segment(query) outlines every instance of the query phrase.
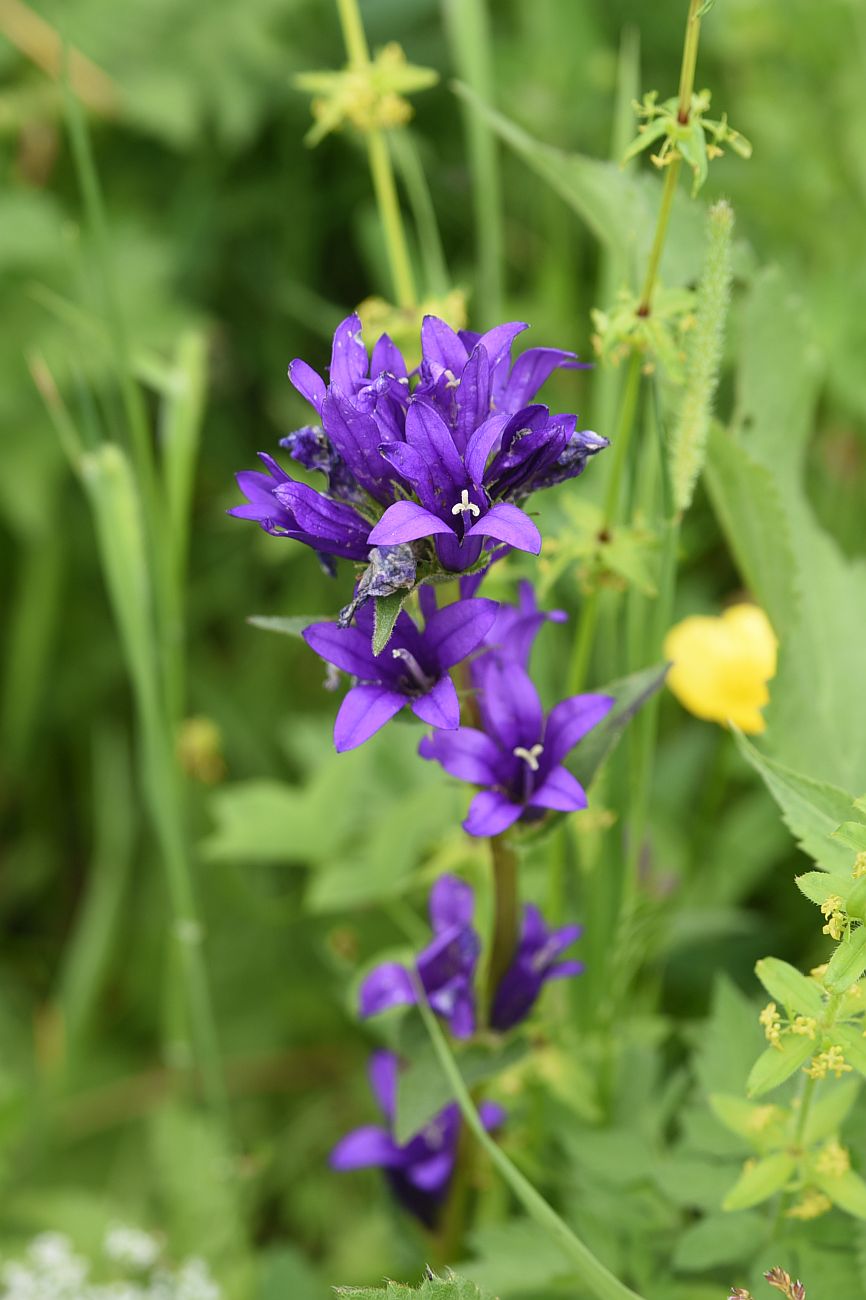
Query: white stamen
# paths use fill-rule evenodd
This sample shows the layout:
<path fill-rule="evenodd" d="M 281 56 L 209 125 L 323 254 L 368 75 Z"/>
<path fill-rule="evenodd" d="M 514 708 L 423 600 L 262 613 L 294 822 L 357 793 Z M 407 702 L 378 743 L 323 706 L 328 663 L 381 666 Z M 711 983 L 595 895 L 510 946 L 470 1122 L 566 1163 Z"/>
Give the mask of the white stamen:
<path fill-rule="evenodd" d="M 452 515 L 456 515 L 468 513 L 473 517 L 479 517 L 481 513 L 480 507 L 469 500 L 469 494 L 468 489 L 464 488 L 461 494 L 461 501 L 452 507 Z"/>
<path fill-rule="evenodd" d="M 529 749 L 519 746 L 514 748 L 512 752 L 514 756 L 519 758 L 526 762 L 531 772 L 537 772 L 539 769 L 539 757 L 543 752 L 544 746 L 538 742 Z"/>
<path fill-rule="evenodd" d="M 453 372 L 449 369 L 444 369 L 443 374 L 446 380 L 446 387 L 450 389 L 454 389 L 460 386 L 460 379 L 456 378 Z"/>
<path fill-rule="evenodd" d="M 411 678 L 422 691 L 427 692 L 432 686 L 434 681 L 425 674 L 414 655 L 405 648 L 394 648 L 391 652 L 393 659 L 398 659 L 404 662 Z"/>

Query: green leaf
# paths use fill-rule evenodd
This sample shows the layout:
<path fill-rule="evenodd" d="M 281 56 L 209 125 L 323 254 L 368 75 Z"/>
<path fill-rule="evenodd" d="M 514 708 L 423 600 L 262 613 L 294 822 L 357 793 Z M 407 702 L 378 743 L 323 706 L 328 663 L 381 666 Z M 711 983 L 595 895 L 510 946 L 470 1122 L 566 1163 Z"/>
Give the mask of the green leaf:
<path fill-rule="evenodd" d="M 455 83 L 456 93 L 578 214 L 599 241 L 631 264 L 644 265 L 650 250 L 660 198 L 661 182 L 657 176 L 635 175 L 615 163 L 566 152 L 538 141 L 509 119 L 493 109 L 464 84 Z M 679 286 L 697 280 L 703 257 L 703 223 L 700 209 L 679 192 L 675 197 L 660 275 L 668 287 Z"/>
<path fill-rule="evenodd" d="M 251 625 L 264 630 L 294 637 L 301 638 L 304 630 L 312 624 L 321 621 L 327 621 L 325 616 L 312 616 L 299 615 L 286 617 L 278 616 L 248 616 L 246 622 Z"/>
<path fill-rule="evenodd" d="M 823 1014 L 823 1000 L 818 986 L 811 980 L 786 962 L 772 957 L 757 961 L 755 969 L 758 978 L 771 997 L 791 1011 L 818 1019 Z"/>
<path fill-rule="evenodd" d="M 813 871 L 795 877 L 795 883 L 805 897 L 819 906 L 832 894 L 839 894 L 845 901 L 853 883 L 850 875 L 843 876 L 835 872 Z"/>
<path fill-rule="evenodd" d="M 834 1043 L 842 1048 L 846 1061 L 858 1072 L 866 1078 L 866 1040 L 860 1028 L 853 1025 L 841 1025 L 834 1026 L 833 1035 Z"/>
<path fill-rule="evenodd" d="M 673 1257 L 673 1268 L 683 1272 L 699 1271 L 723 1265 L 749 1261 L 765 1235 L 765 1224 L 762 1216 L 746 1212 L 737 1213 L 712 1215 L 689 1227 L 678 1240 Z"/>
<path fill-rule="evenodd" d="M 372 644 L 373 655 L 379 655 L 385 649 L 391 637 L 396 622 L 408 594 L 406 590 L 398 590 L 386 596 L 374 598 L 375 611 Z"/>
<path fill-rule="evenodd" d="M 770 471 L 758 462 L 717 424 L 712 423 L 708 441 L 704 477 L 714 512 L 742 576 L 758 602 L 765 610 L 778 636 L 784 636 L 797 619 L 798 600 L 793 579 L 794 565 L 789 526 L 778 487 Z"/>
<path fill-rule="evenodd" d="M 517 1293 L 533 1296 L 547 1293 L 555 1279 L 569 1275 L 569 1266 L 558 1251 L 551 1251 L 549 1235 L 529 1218 L 511 1218 L 504 1221 L 483 1224 L 471 1234 L 472 1262 L 459 1264 L 460 1272 L 498 1297 Z"/>
<path fill-rule="evenodd" d="M 796 1158 L 786 1152 L 780 1152 L 768 1156 L 754 1162 L 744 1169 L 734 1186 L 728 1193 L 723 1203 L 723 1209 L 727 1211 L 748 1209 L 769 1199 L 788 1183 L 796 1167 Z"/>
<path fill-rule="evenodd" d="M 803 1145 L 807 1147 L 820 1140 L 836 1134 L 844 1122 L 854 1105 L 860 1092 L 861 1085 L 859 1080 L 851 1078 L 835 1082 L 812 1102 L 803 1133 Z M 864 1054 L 866 1054 L 866 1040 L 864 1040 Z"/>
<path fill-rule="evenodd" d="M 613 696 L 616 702 L 606 717 L 581 741 L 568 765 L 584 786 L 589 785 L 605 760 L 614 749 L 630 720 L 645 703 L 662 687 L 667 671 L 667 666 L 652 666 L 600 688 L 599 693 Z"/>
<path fill-rule="evenodd" d="M 816 1049 L 815 1043 L 807 1037 L 798 1035 L 787 1035 L 782 1038 L 780 1047 L 770 1046 L 764 1051 L 755 1063 L 749 1075 L 747 1083 L 747 1092 L 750 1097 L 757 1097 L 779 1086 L 799 1069 L 814 1053 Z"/>
<path fill-rule="evenodd" d="M 454 1099 L 454 1093 L 429 1041 L 422 1041 L 417 1033 L 417 1017 L 408 1018 L 406 1027 L 411 1040 L 411 1051 L 402 1052 L 410 1062 L 409 1067 L 401 1071 L 398 1080 L 395 1126 L 395 1140 L 402 1145 L 421 1131 L 429 1121 Z M 513 1065 L 525 1055 L 527 1046 L 515 1040 L 504 1048 L 476 1045 L 461 1052 L 458 1059 L 462 1076 L 470 1087 L 487 1081 Z"/>
<path fill-rule="evenodd" d="M 742 754 L 761 776 L 782 811 L 783 818 L 803 851 L 827 870 L 841 873 L 850 873 L 851 855 L 845 847 L 832 839 L 832 833 L 851 812 L 853 797 L 835 786 L 820 782 L 784 766 L 760 751 L 739 732 L 735 732 L 736 742 Z"/>
<path fill-rule="evenodd" d="M 813 1175 L 815 1183 L 830 1199 L 835 1205 L 857 1218 L 866 1219 L 866 1182 L 855 1173 L 850 1170 L 841 1175 L 823 1177 L 817 1174 Z"/>
<path fill-rule="evenodd" d="M 336 1294 L 346 1300 L 492 1300 L 488 1293 L 481 1291 L 472 1281 L 455 1276 L 449 1269 L 444 1277 L 429 1274 L 417 1289 L 403 1284 L 389 1281 L 384 1288 L 363 1288 L 341 1287 L 336 1288 Z"/>
<path fill-rule="evenodd" d="M 744 1099 L 732 1094 L 714 1093 L 707 1098 L 714 1113 L 729 1130 L 745 1138 L 754 1145 L 759 1145 L 759 1140 L 771 1125 L 758 1124 L 757 1120 L 762 1110 L 767 1108 L 754 1106 Z M 776 1107 L 778 1120 L 783 1120 L 786 1113 L 781 1107 Z"/>
<path fill-rule="evenodd" d="M 830 960 L 824 979 L 825 986 L 832 993 L 842 993 L 857 981 L 866 969 L 866 926 L 860 926 L 839 944 Z"/>
<path fill-rule="evenodd" d="M 861 821 L 846 821 L 833 832 L 833 838 L 856 852 L 866 851 L 866 825 Z"/>

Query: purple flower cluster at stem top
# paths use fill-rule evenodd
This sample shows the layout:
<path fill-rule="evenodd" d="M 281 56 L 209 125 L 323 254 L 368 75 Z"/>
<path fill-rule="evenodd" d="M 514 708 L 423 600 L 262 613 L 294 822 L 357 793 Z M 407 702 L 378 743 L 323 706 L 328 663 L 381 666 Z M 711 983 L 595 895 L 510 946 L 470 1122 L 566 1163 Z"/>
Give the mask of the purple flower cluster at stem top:
<path fill-rule="evenodd" d="M 417 956 L 413 972 L 397 962 L 386 962 L 374 967 L 363 981 L 359 995 L 360 1013 L 365 1019 L 396 1006 L 416 1003 L 421 989 L 432 1008 L 445 1020 L 456 1038 L 469 1038 L 476 1030 L 475 976 L 481 944 L 473 924 L 474 898 L 470 886 L 451 875 L 443 875 L 432 888 L 429 904 L 433 941 Z M 513 961 L 501 979 L 491 1006 L 490 1026 L 501 1033 L 512 1028 L 527 1017 L 547 980 L 580 974 L 584 966 L 576 960 L 560 960 L 561 954 L 575 942 L 582 931 L 576 924 L 549 931 L 537 907 L 525 905 L 521 937 Z"/>
<path fill-rule="evenodd" d="M 345 1171 L 368 1167 L 382 1168 L 398 1201 L 428 1227 L 434 1227 L 443 1203 L 446 1199 L 456 1160 L 461 1120 L 457 1103 L 449 1104 L 403 1146 L 399 1145 L 393 1136 L 399 1063 L 396 1055 L 387 1051 L 376 1051 L 372 1056 L 369 1069 L 371 1088 L 385 1120 L 385 1126 L 371 1125 L 359 1128 L 346 1135 L 331 1152 L 331 1165 L 336 1170 Z M 479 1115 L 488 1132 L 502 1125 L 506 1114 L 498 1104 L 487 1101 L 479 1106 Z"/>
<path fill-rule="evenodd" d="M 533 398 L 555 369 L 579 365 L 573 353 L 554 348 L 531 348 L 511 362 L 511 343 L 526 326 L 518 321 L 500 325 L 481 335 L 454 331 L 443 321 L 428 315 L 421 326 L 422 362 L 411 376 L 399 349 L 383 334 L 368 357 L 357 314 L 342 321 L 334 336 L 328 383 L 300 358 L 289 365 L 289 380 L 312 408 L 316 420 L 285 437 L 281 444 L 302 467 L 324 475 L 323 491 L 294 480 L 270 455 L 260 453 L 265 471 L 244 471 L 237 479 L 247 501 L 229 513 L 258 522 L 266 531 L 303 542 L 330 563 L 334 557 L 366 562 L 372 548 L 411 544 L 419 560 L 425 558 L 435 568 L 459 573 L 477 564 L 484 550 L 498 543 L 537 554 L 542 544 L 538 529 L 518 504 L 535 491 L 580 474 L 588 458 L 608 444 L 605 438 L 577 429 L 575 415 L 553 415 Z"/>

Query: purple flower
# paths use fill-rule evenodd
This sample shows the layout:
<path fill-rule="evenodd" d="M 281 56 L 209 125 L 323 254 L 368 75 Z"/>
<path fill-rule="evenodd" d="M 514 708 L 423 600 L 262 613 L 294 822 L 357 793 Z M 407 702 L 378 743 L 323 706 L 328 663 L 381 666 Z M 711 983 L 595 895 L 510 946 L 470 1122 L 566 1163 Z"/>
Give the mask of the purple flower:
<path fill-rule="evenodd" d="M 532 584 L 523 578 L 518 585 L 518 601 L 516 605 L 503 602 L 499 606 L 494 623 L 484 640 L 485 656 L 472 665 L 473 675 L 483 677 L 484 665 L 490 655 L 494 656 L 501 662 L 513 662 L 527 670 L 533 643 L 542 626 L 547 622 L 561 623 L 567 620 L 567 614 L 561 610 L 544 611 L 539 609 Z M 468 579 L 461 580 L 461 594 L 464 587 L 474 582 L 474 575 Z M 480 681 L 474 681 L 475 686 L 480 686 Z"/>
<path fill-rule="evenodd" d="M 559 702 L 545 718 L 539 697 L 526 671 L 518 664 L 486 656 L 475 665 L 480 685 L 477 701 L 483 729 L 464 727 L 450 733 L 436 732 L 422 740 L 418 751 L 424 758 L 438 761 L 451 775 L 484 788 L 475 796 L 463 825 L 468 833 L 479 837 L 500 834 L 518 820 L 535 820 L 550 810 L 568 812 L 587 807 L 587 798 L 579 781 L 561 764 L 568 753 L 611 710 L 614 698 L 598 694 L 577 695 Z"/>
<path fill-rule="evenodd" d="M 368 536 L 370 544 L 393 545 L 434 537 L 439 561 L 444 569 L 457 572 L 470 568 L 479 560 L 484 541 L 498 541 L 537 555 L 541 548 L 541 537 L 534 522 L 516 506 L 506 501 L 493 502 L 485 486 L 487 457 L 510 421 L 508 416 L 493 416 L 474 429 L 461 455 L 454 434 L 437 410 L 422 401 L 413 400 L 406 415 L 406 443 L 394 443 L 382 448 L 383 455 L 415 493 L 420 504 L 405 499 L 390 506 Z"/>
<path fill-rule="evenodd" d="M 335 721 L 334 740 L 338 753 L 357 747 L 368 739 L 407 704 L 415 715 L 433 727 L 455 729 L 459 724 L 460 709 L 457 693 L 448 670 L 478 647 L 491 628 L 497 612 L 496 602 L 483 598 L 463 599 L 438 610 L 433 589 L 422 586 L 419 596 L 426 623 L 423 632 L 404 610 L 398 615 L 389 644 L 380 654 L 374 656 L 371 645 L 375 620 L 369 604 L 359 610 L 354 628 L 326 622 L 310 625 L 302 634 L 308 645 L 326 661 L 357 679 L 343 701 Z"/>
<path fill-rule="evenodd" d="M 562 952 L 573 944 L 581 934 L 581 927 L 574 924 L 555 930 L 548 929 L 540 912 L 534 905 L 528 904 L 524 906 L 524 918 L 521 939 L 513 961 L 499 983 L 494 998 L 490 1017 L 491 1027 L 502 1032 L 511 1028 L 527 1016 L 547 981 L 578 975 L 584 968 L 582 962 L 575 960 L 557 960 Z"/>
<path fill-rule="evenodd" d="M 429 911 L 434 939 L 416 958 L 416 973 L 430 1006 L 448 1023 L 454 1036 L 460 1038 L 470 1037 L 475 1028 L 475 1004 L 473 983 L 480 947 L 479 937 L 473 926 L 473 895 L 470 886 L 447 873 L 436 882 L 430 894 Z M 382 963 L 370 971 L 359 989 L 360 1016 L 368 1018 L 394 1006 L 416 1004 L 418 997 L 415 980 L 408 970 L 397 962 Z"/>
<path fill-rule="evenodd" d="M 345 1171 L 369 1167 L 382 1167 L 398 1201 L 428 1227 L 434 1226 L 447 1195 L 455 1164 L 461 1123 L 459 1108 L 454 1102 L 443 1109 L 421 1131 L 401 1147 L 393 1137 L 396 1102 L 398 1059 L 393 1053 L 378 1050 L 371 1058 L 369 1072 L 371 1087 L 386 1122 L 386 1127 L 372 1125 L 359 1128 L 346 1135 L 331 1152 L 330 1163 L 335 1170 Z M 493 1102 L 483 1102 L 479 1107 L 479 1113 L 486 1130 L 491 1131 L 504 1124 L 505 1111 Z"/>
<path fill-rule="evenodd" d="M 228 514 L 258 522 L 265 531 L 274 535 L 290 537 L 311 547 L 322 555 L 366 561 L 369 551 L 367 540 L 370 524 L 350 505 L 325 497 L 308 486 L 294 481 L 267 453 L 258 453 L 268 472 L 242 471 L 235 477 L 248 502 L 230 509 Z"/>

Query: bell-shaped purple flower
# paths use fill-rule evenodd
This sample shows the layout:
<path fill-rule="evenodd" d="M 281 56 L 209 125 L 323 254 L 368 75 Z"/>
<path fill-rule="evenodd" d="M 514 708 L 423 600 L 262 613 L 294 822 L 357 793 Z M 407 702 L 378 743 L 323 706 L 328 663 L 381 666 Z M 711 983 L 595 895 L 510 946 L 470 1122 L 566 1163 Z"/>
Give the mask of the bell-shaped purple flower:
<path fill-rule="evenodd" d="M 513 662 L 527 670 L 534 639 L 546 622 L 562 623 L 568 619 L 564 610 L 543 611 L 538 606 L 534 588 L 528 580 L 522 578 L 518 584 L 518 600 L 516 605 L 504 602 L 500 604 L 493 624 L 484 641 L 485 655 L 472 664 L 473 676 L 479 679 L 473 683 L 480 686 L 488 656 L 494 656 L 501 662 Z M 474 581 L 474 575 L 469 579 L 461 580 L 461 593 L 464 581 L 468 585 Z"/>
<path fill-rule="evenodd" d="M 367 740 L 407 704 L 418 718 L 436 728 L 455 729 L 459 724 L 459 699 L 448 670 L 480 646 L 496 618 L 497 602 L 478 597 L 437 608 L 433 588 L 423 587 L 419 593 L 425 620 L 423 632 L 404 610 L 398 615 L 390 642 L 380 654 L 374 655 L 371 645 L 375 619 L 369 604 L 362 607 L 356 617 L 356 625 L 351 627 L 325 622 L 310 626 L 302 633 L 308 645 L 327 662 L 350 674 L 356 681 L 344 699 L 335 721 L 334 742 L 339 753 L 355 748 Z"/>
<path fill-rule="evenodd" d="M 382 1168 L 398 1202 L 429 1228 L 434 1228 L 447 1196 L 455 1165 L 461 1124 L 459 1109 L 455 1102 L 442 1109 L 421 1131 L 402 1146 L 397 1143 L 393 1135 L 396 1106 L 398 1059 L 392 1052 L 378 1051 L 371 1058 L 369 1072 L 371 1087 L 385 1121 L 385 1126 L 370 1125 L 359 1128 L 346 1135 L 331 1152 L 330 1163 L 335 1170 L 346 1171 L 369 1167 Z M 483 1102 L 479 1108 L 480 1118 L 488 1132 L 500 1127 L 506 1119 L 504 1110 L 493 1102 Z"/>
<path fill-rule="evenodd" d="M 483 787 L 472 801 L 463 829 L 474 836 L 492 836 L 501 833 L 519 820 L 536 820 L 550 810 L 568 812 L 587 807 L 586 793 L 562 762 L 582 737 L 603 719 L 615 703 L 613 697 L 597 694 L 578 695 L 559 702 L 546 717 L 534 686 L 523 667 L 486 656 L 477 665 L 480 687 L 477 698 L 482 728 L 462 727 L 452 732 L 436 732 L 422 740 L 418 751 L 423 758 L 438 761 L 446 771 L 459 779 Z"/>
<path fill-rule="evenodd" d="M 416 958 L 414 977 L 403 965 L 393 962 L 383 963 L 371 970 L 361 985 L 359 996 L 360 1015 L 366 1018 L 398 1005 L 414 1005 L 418 999 L 418 980 L 430 1005 L 449 1025 L 454 1038 L 470 1037 L 475 1028 L 474 978 L 481 942 L 473 926 L 473 895 L 470 886 L 447 873 L 436 882 L 430 894 L 429 909 L 433 940 Z"/>
<path fill-rule="evenodd" d="M 243 471 L 237 474 L 237 482 L 247 499 L 247 503 L 229 509 L 228 514 L 258 522 L 265 531 L 278 536 L 285 536 L 301 542 L 323 555 L 362 561 L 367 559 L 369 524 L 352 506 L 326 497 L 304 484 L 296 482 L 267 453 L 258 453 L 267 471 Z"/>
<path fill-rule="evenodd" d="M 554 930 L 548 929 L 540 912 L 533 904 L 524 906 L 524 917 L 521 938 L 515 957 L 499 983 L 494 997 L 490 1015 L 491 1028 L 504 1032 L 526 1018 L 547 981 L 574 976 L 584 971 L 583 963 L 574 959 L 559 960 L 561 953 L 575 943 L 581 933 L 581 926 L 573 924 Z"/>
<path fill-rule="evenodd" d="M 484 541 L 497 541 L 534 554 L 541 550 L 541 536 L 534 522 L 516 506 L 506 501 L 493 502 L 485 487 L 485 469 L 490 452 L 508 421 L 508 417 L 491 417 L 473 431 L 462 454 L 452 432 L 438 411 L 423 401 L 413 400 L 406 415 L 406 443 L 393 443 L 382 447 L 382 454 L 419 498 L 417 502 L 402 499 L 389 507 L 367 537 L 371 545 L 392 545 L 434 537 L 439 561 L 444 569 L 458 572 L 474 566 L 480 557 Z"/>

